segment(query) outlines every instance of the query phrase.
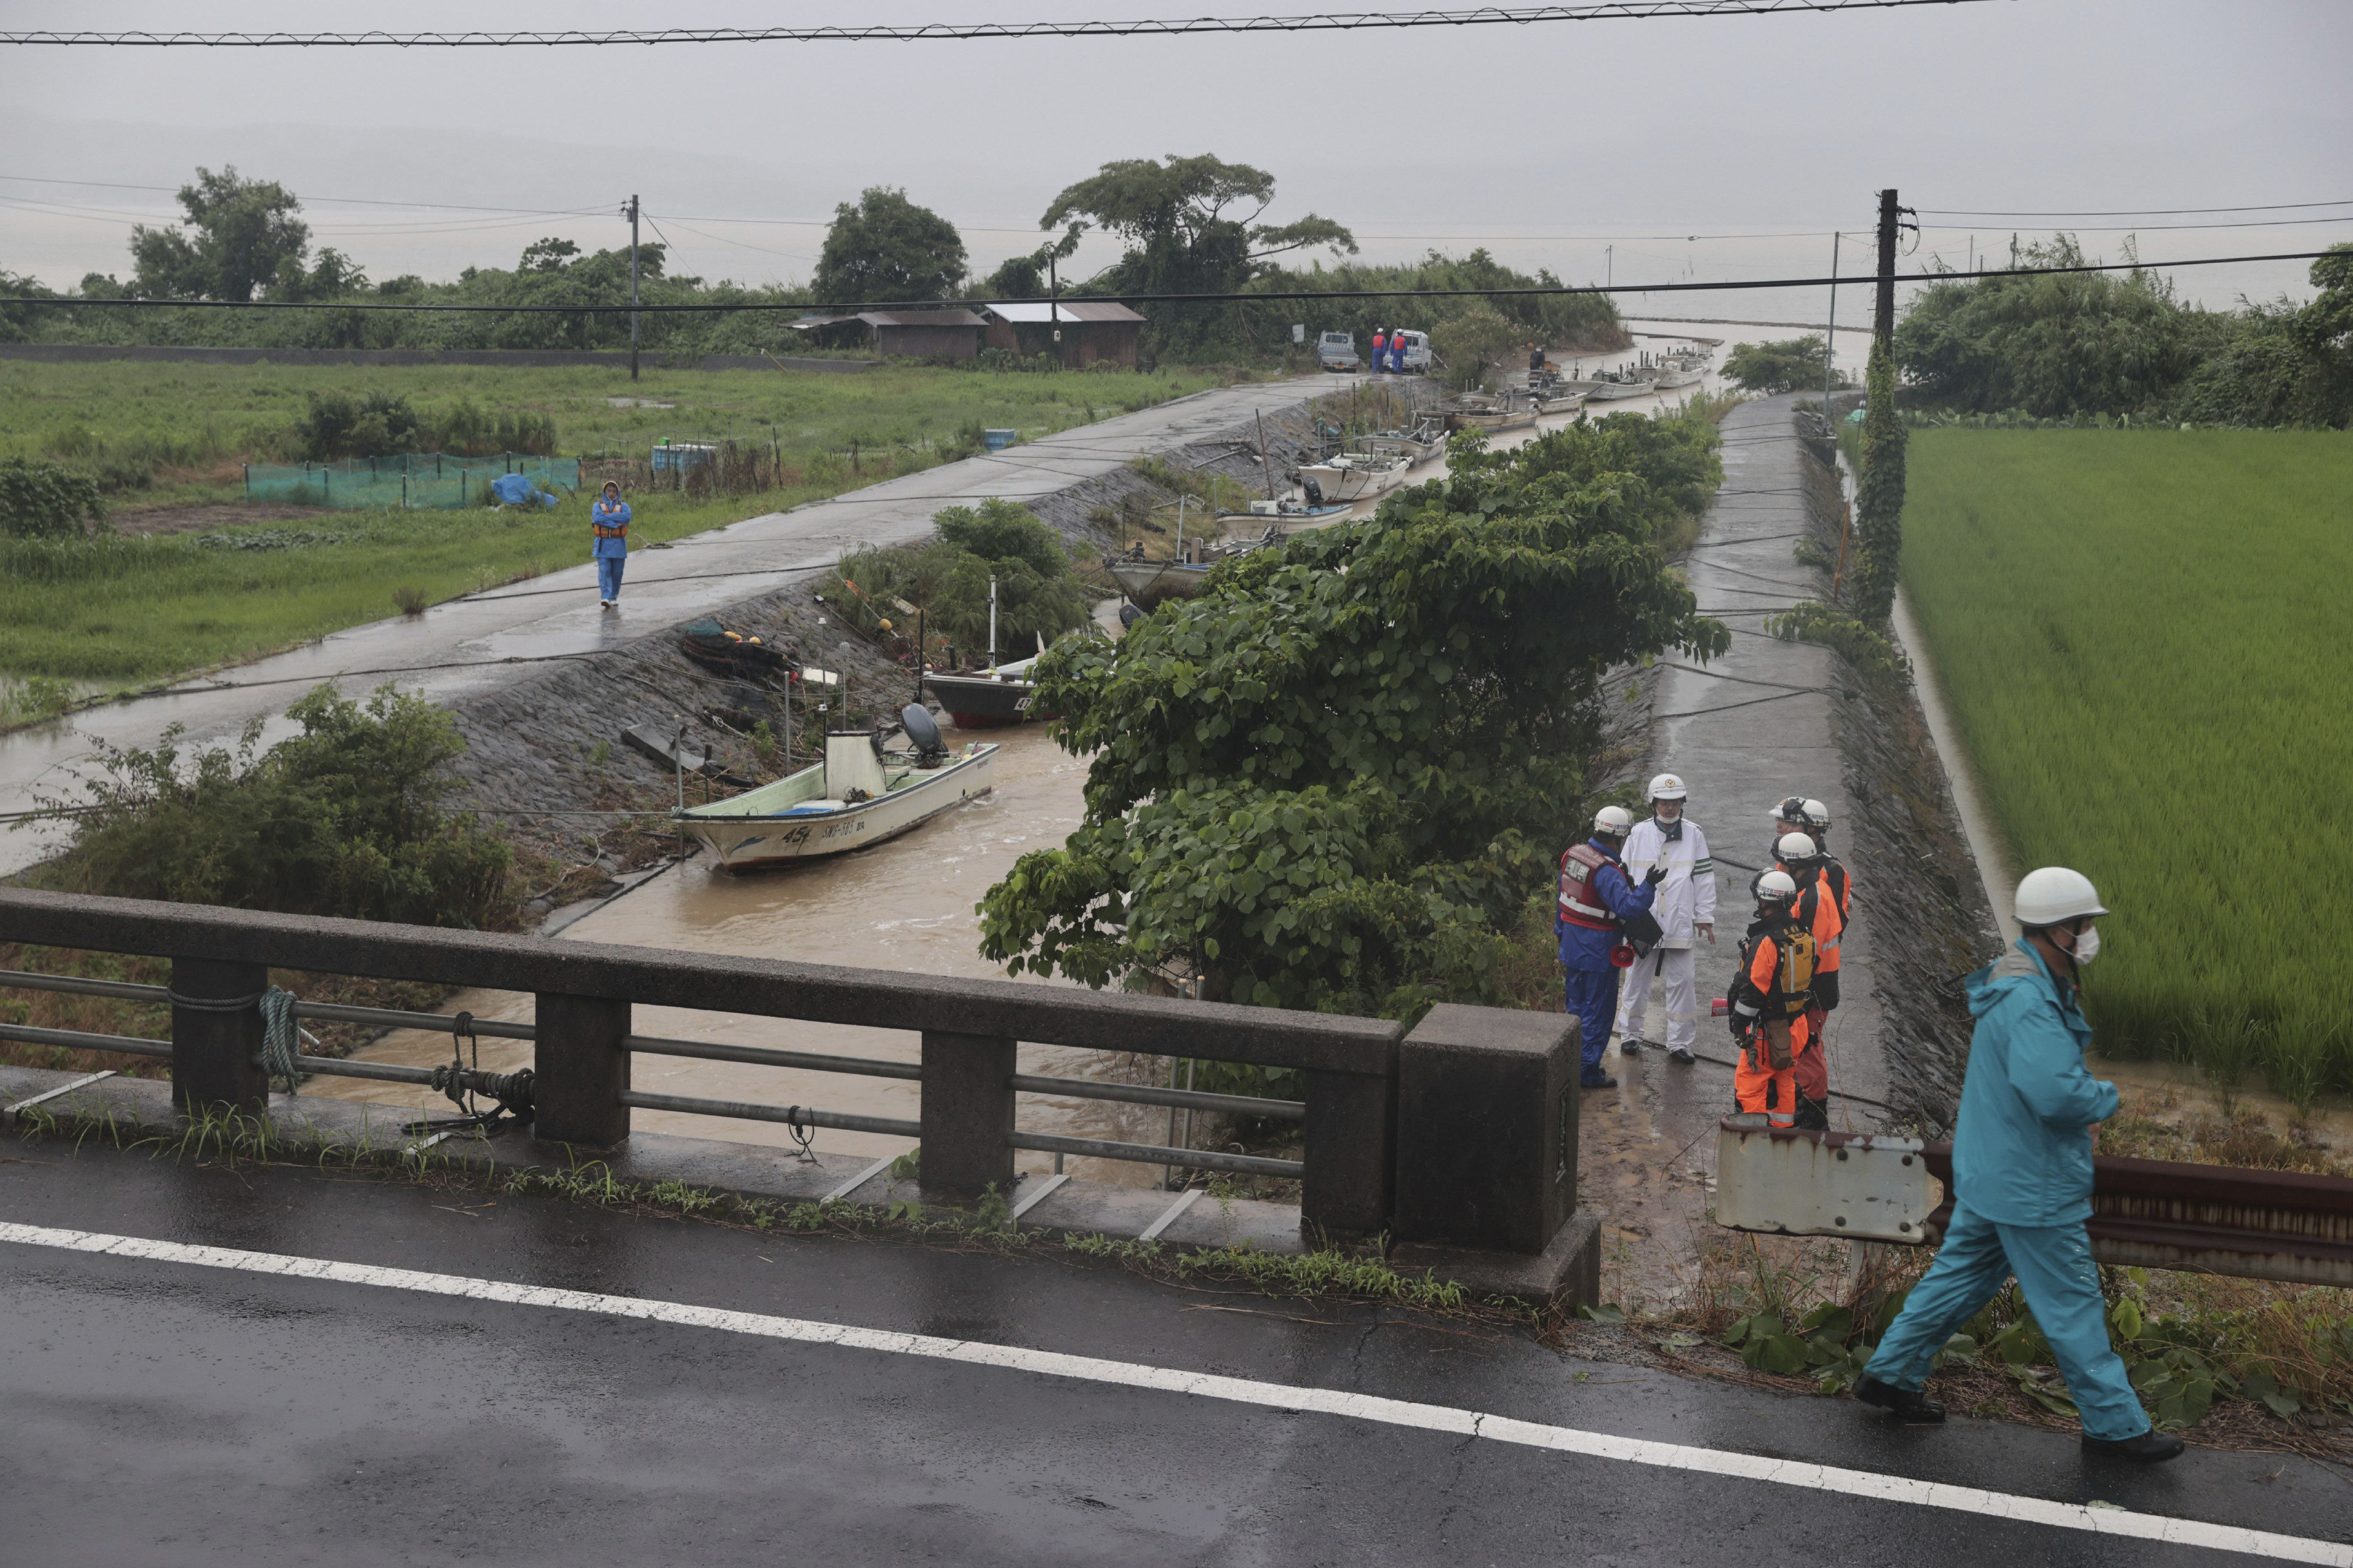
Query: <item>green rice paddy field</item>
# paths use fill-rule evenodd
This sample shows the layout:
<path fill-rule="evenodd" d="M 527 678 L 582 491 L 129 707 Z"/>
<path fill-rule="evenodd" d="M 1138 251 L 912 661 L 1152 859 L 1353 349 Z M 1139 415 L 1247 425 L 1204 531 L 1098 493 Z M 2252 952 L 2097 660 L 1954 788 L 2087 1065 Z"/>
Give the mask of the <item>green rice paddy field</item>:
<path fill-rule="evenodd" d="M 2193 1060 L 2227 1083 L 2255 1073 L 2300 1103 L 2325 1090 L 2353 1090 L 2353 437 L 2342 433 L 1915 430 L 1910 446 L 1904 583 L 1976 771 L 2020 868 L 2066 863 L 2091 876 L 2112 910 L 2084 994 L 2104 1052 Z"/>

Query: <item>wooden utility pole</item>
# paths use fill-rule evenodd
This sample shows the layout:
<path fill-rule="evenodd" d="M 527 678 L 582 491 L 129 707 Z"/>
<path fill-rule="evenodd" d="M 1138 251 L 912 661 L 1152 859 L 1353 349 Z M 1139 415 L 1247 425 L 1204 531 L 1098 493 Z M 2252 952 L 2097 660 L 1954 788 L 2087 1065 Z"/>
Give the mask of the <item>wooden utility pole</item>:
<path fill-rule="evenodd" d="M 639 302 L 638 235 L 640 205 L 638 196 L 633 194 L 628 205 L 631 226 L 630 265 L 630 370 L 633 383 L 639 378 L 639 317 L 638 310 Z"/>
<path fill-rule="evenodd" d="M 1880 192 L 1876 292 L 1873 331 L 1874 351 L 1892 351 L 1895 300 L 1894 278 L 1900 209 L 1897 190 L 1888 189 Z"/>

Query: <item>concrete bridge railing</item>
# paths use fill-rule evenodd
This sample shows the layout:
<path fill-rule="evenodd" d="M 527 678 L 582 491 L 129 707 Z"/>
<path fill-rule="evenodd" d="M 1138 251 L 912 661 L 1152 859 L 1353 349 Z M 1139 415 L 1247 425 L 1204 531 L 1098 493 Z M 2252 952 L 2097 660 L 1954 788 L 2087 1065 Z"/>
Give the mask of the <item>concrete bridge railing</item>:
<path fill-rule="evenodd" d="M 1389 1237 L 1401 1258 L 1494 1289 L 1591 1298 L 1598 1255 L 1593 1220 L 1577 1214 L 1576 1020 L 1561 1016 L 1441 1005 L 1409 1033 L 1395 1022 L 1022 984 L 146 901 L 0 889 L 0 941 L 169 958 L 171 984 L 159 988 L 0 973 L 0 986 L 92 990 L 171 1003 L 171 1039 L 151 1041 L 0 1025 L 0 1037 L 169 1058 L 175 1104 L 259 1112 L 268 1106 L 259 1002 L 272 969 L 348 974 L 529 994 L 536 999 L 532 1025 L 479 1023 L 478 1032 L 532 1040 L 533 1136 L 550 1142 L 609 1149 L 629 1138 L 636 1107 L 888 1132 L 920 1139 L 924 1193 L 957 1201 L 1014 1187 L 1016 1152 L 1027 1149 L 1298 1177 L 1302 1225 L 1314 1235 Z M 1305 1150 L 1300 1162 L 1026 1133 L 1018 1123 L 1020 1095 L 1072 1093 L 1301 1121 Z M 634 1054 L 695 1056 L 921 1080 L 919 1121 L 633 1091 L 629 1064 Z M 1019 1042 L 1293 1068 L 1306 1085 L 1303 1100 L 1284 1101 L 1021 1075 L 1015 1058 Z M 919 1065 L 637 1036 L 630 1018 L 638 1004 L 909 1030 L 921 1037 Z M 428 1081 L 427 1068 L 303 1058 L 305 1071 Z M 447 1017 L 305 1004 L 301 1015 L 448 1028 Z"/>

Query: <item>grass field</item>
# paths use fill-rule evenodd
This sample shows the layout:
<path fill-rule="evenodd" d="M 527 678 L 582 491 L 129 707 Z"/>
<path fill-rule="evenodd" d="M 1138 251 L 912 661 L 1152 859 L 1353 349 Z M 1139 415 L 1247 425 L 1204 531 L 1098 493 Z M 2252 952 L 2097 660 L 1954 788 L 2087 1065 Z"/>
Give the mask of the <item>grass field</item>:
<path fill-rule="evenodd" d="M 649 372 L 633 386 L 623 372 L 456 367 L 304 367 L 0 362 L 0 455 L 59 459 L 102 477 L 119 523 L 136 531 L 142 510 L 239 500 L 243 462 L 288 458 L 311 390 L 402 393 L 422 412 L 465 401 L 488 409 L 528 408 L 554 418 L 561 454 L 637 451 L 663 436 L 775 438 L 788 482 L 777 489 L 698 501 L 658 493 L 634 496 L 636 538 L 652 543 L 842 491 L 943 460 L 937 446 L 971 426 L 1018 428 L 1028 439 L 1229 381 L 1218 371 L 1047 374 L 898 366 L 862 374 Z M 211 530 L 211 536 L 98 539 L 77 544 L 0 538 L 0 723 L 54 708 L 59 689 L 31 679 L 102 688 L 246 658 L 393 614 L 395 591 L 413 587 L 429 603 L 586 559 L 586 499 L 550 511 L 336 512 Z"/>
<path fill-rule="evenodd" d="M 1977 772 L 2021 868 L 2068 864 L 2091 876 L 2112 910 L 2085 994 L 2103 1051 L 2192 1059 L 2226 1082 L 2254 1071 L 2294 1100 L 2353 1088 L 2353 652 L 2348 614 L 2353 581 L 2353 437 L 2336 433 L 1927 430 L 1911 436 L 1904 581 Z"/>
<path fill-rule="evenodd" d="M 1151 374 L 1077 373 L 1047 374 L 894 365 L 863 373 L 647 371 L 634 384 L 624 371 L 600 368 L 216 365 L 123 362 L 65 364 L 0 361 L 0 457 L 49 458 L 97 475 L 118 508 L 236 500 L 241 492 L 241 464 L 300 458 L 295 430 L 312 392 L 406 395 L 420 414 L 436 415 L 463 402 L 488 412 L 529 410 L 553 418 L 561 456 L 643 451 L 658 439 L 715 437 L 776 441 L 787 463 L 858 448 L 861 468 L 919 456 L 967 426 L 1019 428 L 1026 438 L 1146 406 L 1232 379 L 1221 370 L 1169 369 Z"/>

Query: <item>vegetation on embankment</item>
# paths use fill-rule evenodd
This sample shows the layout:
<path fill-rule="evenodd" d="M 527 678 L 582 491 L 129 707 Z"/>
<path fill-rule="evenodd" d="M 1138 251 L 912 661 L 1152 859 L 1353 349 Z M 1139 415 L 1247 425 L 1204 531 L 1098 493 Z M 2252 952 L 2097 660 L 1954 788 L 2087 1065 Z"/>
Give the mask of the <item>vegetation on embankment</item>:
<path fill-rule="evenodd" d="M 465 748 L 449 716 L 420 697 L 381 687 L 364 702 L 322 685 L 287 710 L 300 731 L 265 749 L 257 720 L 235 747 L 184 748 L 175 728 L 154 748 L 115 748 L 100 741 L 82 793 L 42 800 L 44 816 L 71 829 L 64 852 L 22 876 L 25 885 L 58 891 L 478 929 L 512 929 L 523 878 L 546 868 L 521 866 L 507 840 L 448 805 L 461 784 L 448 769 Z M 168 1010 L 156 1004 L 39 991 L 0 992 L 0 1016 L 37 1026 L 157 1037 L 168 1033 Z M 169 961 L 13 944 L 0 948 L 0 967 L 160 984 L 168 979 Z M 311 998 L 412 1007 L 427 1005 L 441 988 L 342 976 L 313 976 L 293 984 Z M 0 1045 L 0 1060 L 43 1067 L 106 1066 L 161 1073 L 161 1062 L 16 1043 Z M 331 1041 L 351 1032 L 328 1027 Z"/>
<path fill-rule="evenodd" d="M 934 668 L 965 668 L 985 662 L 993 629 L 1000 660 L 1018 660 L 1089 619 L 1094 595 L 1073 573 L 1071 550 L 1052 529 L 1019 505 L 992 497 L 976 507 L 954 506 L 935 514 L 936 536 L 920 543 L 890 547 L 864 546 L 848 552 L 818 586 L 826 602 L 837 606 L 845 623 L 912 658 L 919 627 L 925 640 L 924 658 Z"/>
<path fill-rule="evenodd" d="M 1392 493 L 1371 520 L 1310 531 L 1219 566 L 1199 598 L 1165 603 L 1113 646 L 1066 640 L 1041 661 L 1039 702 L 1062 713 L 1056 738 L 1075 755 L 1092 755 L 1086 819 L 1063 847 L 1028 854 L 983 901 L 983 952 L 1013 967 L 1100 985 L 1155 972 L 1193 977 L 1212 999 L 1415 1017 L 1436 1000 L 1498 1000 L 1531 894 L 1551 878 L 1562 826 L 1590 808 L 1599 679 L 1610 667 L 1672 647 L 1706 658 L 1726 641 L 1667 563 L 1659 536 L 1707 501 L 1722 477 L 1713 420 L 1613 415 L 1497 452 L 1474 436 L 1456 439 L 1448 480 Z"/>
<path fill-rule="evenodd" d="M 2353 493 L 2353 446 L 2341 435 L 2288 432 L 1945 429 L 1913 432 L 1904 582 L 1978 776 L 2019 869 L 2063 863 L 2090 875 L 2110 908 L 2102 958 L 2086 973 L 2086 1007 L 2108 1055 L 2191 1060 L 2226 1084 L 2260 1071 L 2274 1089 L 2300 1103 L 2353 1084 L 2353 928 L 2335 914 L 2353 879 L 2353 830 L 2332 783 L 2353 773 L 2353 735 L 2340 711 L 2353 682 L 2353 646 L 2343 634 L 2343 584 L 2353 572 L 2345 497 Z"/>
<path fill-rule="evenodd" d="M 2340 245 L 2313 263 L 2308 276 L 2317 297 L 2301 307 L 2283 300 L 2218 311 L 2184 304 L 2165 278 L 2145 271 L 1981 278 L 1962 274 L 1929 285 L 1912 300 L 1894 338 L 1910 403 L 1974 414 L 2016 411 L 2040 418 L 2100 415 L 2229 426 L 2346 427 L 2353 419 L 2353 245 Z M 2077 267 L 2085 258 L 2072 237 L 2063 236 L 2019 253 L 2014 265 L 2028 268 Z"/>

